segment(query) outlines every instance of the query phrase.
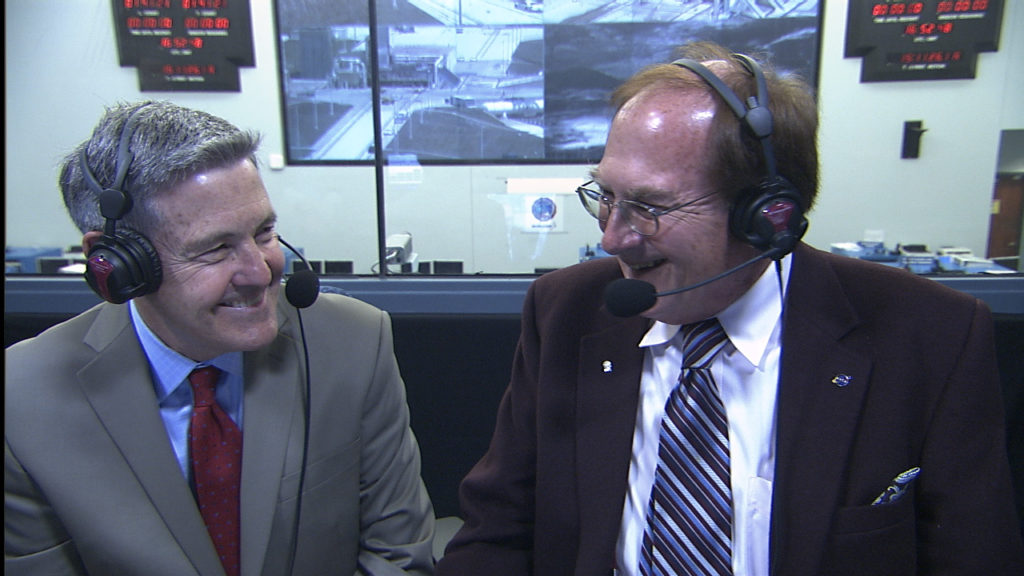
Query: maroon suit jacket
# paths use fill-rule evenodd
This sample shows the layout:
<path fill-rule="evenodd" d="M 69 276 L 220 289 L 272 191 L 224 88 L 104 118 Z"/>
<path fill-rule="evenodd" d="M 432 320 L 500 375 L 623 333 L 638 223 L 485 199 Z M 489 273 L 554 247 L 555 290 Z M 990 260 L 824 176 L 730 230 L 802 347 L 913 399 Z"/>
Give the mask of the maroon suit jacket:
<path fill-rule="evenodd" d="M 990 311 L 981 301 L 908 272 L 800 246 L 795 250 L 784 317 L 771 540 L 771 573 L 780 576 L 859 575 L 1024 575 L 1024 553 L 1013 501 Z M 521 337 L 489 450 L 463 481 L 460 494 L 464 525 L 450 543 L 436 571 L 441 576 L 610 575 L 625 496 L 643 355 L 636 345 L 650 324 L 644 318 L 618 319 L 603 309 L 602 288 L 621 273 L 610 257 L 543 275 L 532 284 L 524 305 Z M 870 505 L 898 473 L 916 466 L 922 470 L 904 498 L 886 507 Z"/>

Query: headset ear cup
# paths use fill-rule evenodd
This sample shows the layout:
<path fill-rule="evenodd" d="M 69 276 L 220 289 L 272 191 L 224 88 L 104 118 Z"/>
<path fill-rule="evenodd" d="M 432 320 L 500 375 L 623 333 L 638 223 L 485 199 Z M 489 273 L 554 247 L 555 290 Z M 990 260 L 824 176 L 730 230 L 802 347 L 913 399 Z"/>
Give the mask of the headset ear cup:
<path fill-rule="evenodd" d="M 763 182 L 751 190 L 741 193 L 730 214 L 730 227 L 735 236 L 763 251 L 773 251 L 772 257 L 778 259 L 792 251 L 803 236 L 808 226 L 801 203 L 801 197 L 785 179 L 779 177 Z"/>
<path fill-rule="evenodd" d="M 85 278 L 90 287 L 102 298 L 111 303 L 120 304 L 136 297 L 151 293 L 157 290 L 162 280 L 162 267 L 158 254 L 149 241 L 143 235 L 131 230 L 124 230 L 113 236 L 104 236 L 94 244 L 87 257 Z"/>

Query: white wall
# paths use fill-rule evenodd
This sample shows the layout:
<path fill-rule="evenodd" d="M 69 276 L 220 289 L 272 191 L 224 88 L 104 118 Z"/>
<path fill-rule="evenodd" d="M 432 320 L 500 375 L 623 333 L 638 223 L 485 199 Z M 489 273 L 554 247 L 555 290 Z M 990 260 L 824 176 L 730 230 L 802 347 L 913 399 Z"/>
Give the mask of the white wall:
<path fill-rule="evenodd" d="M 965 246 L 979 255 L 985 255 L 992 194 L 998 158 L 1000 131 L 1024 127 L 1024 3 L 1006 1 L 999 52 L 979 54 L 976 79 L 914 82 L 859 83 L 861 59 L 843 59 L 847 3 L 831 1 L 826 6 L 820 75 L 820 147 L 822 163 L 822 193 L 806 239 L 821 248 L 837 241 L 861 239 L 865 229 L 883 230 L 887 244 L 923 243 L 934 249 L 944 245 Z M 919 159 L 900 159 L 903 125 L 906 120 L 923 120 L 924 132 Z"/>
<path fill-rule="evenodd" d="M 980 54 L 976 80 L 860 84 L 860 60 L 842 58 L 847 3 L 831 0 L 825 9 L 820 76 L 822 191 L 806 240 L 824 249 L 834 242 L 860 240 L 865 229 L 884 229 L 887 245 L 899 242 L 965 246 L 984 255 L 1000 130 L 1024 129 L 1024 5 L 1006 1 L 1000 51 Z M 6 102 L 6 244 L 12 246 L 71 246 L 81 240 L 64 211 L 56 185 L 56 165 L 64 154 L 87 137 L 105 106 L 124 99 L 163 98 L 206 110 L 264 134 L 263 154 L 284 153 L 271 1 L 251 0 L 257 67 L 241 69 L 241 93 L 140 93 L 135 68 L 118 67 L 110 0 L 7 0 L 5 4 Z M 427 167 L 419 185 L 390 182 L 386 187 L 388 232 L 412 231 L 415 251 L 425 260 L 464 260 L 466 272 L 510 273 L 571 264 L 580 246 L 600 239 L 593 222 L 576 207 L 574 196 L 566 196 L 563 234 L 525 234 L 508 225 L 500 200 L 508 177 L 585 177 L 587 166 Z M 279 229 L 291 243 L 304 247 L 310 258 L 354 259 L 357 273 L 367 273 L 376 259 L 376 191 L 373 168 L 291 166 L 279 171 L 268 170 L 264 161 L 264 177 L 280 218 Z M 903 121 L 923 120 L 925 129 L 919 160 L 900 160 Z"/>

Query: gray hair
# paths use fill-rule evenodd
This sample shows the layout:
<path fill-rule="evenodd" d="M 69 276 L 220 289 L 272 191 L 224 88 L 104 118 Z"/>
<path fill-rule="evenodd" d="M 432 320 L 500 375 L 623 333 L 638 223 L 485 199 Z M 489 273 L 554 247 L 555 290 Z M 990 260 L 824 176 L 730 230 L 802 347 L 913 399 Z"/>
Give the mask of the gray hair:
<path fill-rule="evenodd" d="M 58 181 L 69 215 L 82 233 L 104 229 L 105 220 L 100 212 L 97 194 L 88 186 L 81 164 L 83 157 L 89 170 L 104 189 L 114 186 L 118 167 L 119 143 L 129 119 L 136 126 L 128 142 L 129 166 L 121 189 L 131 197 L 132 207 L 119 222 L 123 226 L 144 234 L 157 230 L 160 220 L 153 201 L 161 193 L 200 172 L 232 165 L 246 158 L 258 166 L 256 154 L 261 138 L 257 132 L 242 130 L 225 120 L 205 112 L 187 108 L 166 101 L 146 101 L 135 103 L 123 103 L 108 108 L 96 126 L 91 137 L 68 154 L 61 163 Z"/>

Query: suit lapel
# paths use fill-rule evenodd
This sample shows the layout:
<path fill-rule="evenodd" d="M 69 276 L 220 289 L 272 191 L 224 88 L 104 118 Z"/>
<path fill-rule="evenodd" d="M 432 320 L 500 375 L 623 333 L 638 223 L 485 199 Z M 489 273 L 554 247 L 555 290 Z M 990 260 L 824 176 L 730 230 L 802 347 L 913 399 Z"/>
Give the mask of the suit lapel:
<path fill-rule="evenodd" d="M 252 572 L 247 567 L 262 566 L 266 557 L 278 503 L 283 499 L 296 497 L 297 482 L 287 486 L 288 494 L 282 493 L 282 478 L 294 470 L 298 470 L 303 449 L 303 429 L 301 419 L 301 396 L 304 392 L 299 384 L 305 382 L 304 367 L 299 361 L 301 344 L 293 337 L 283 313 L 279 311 L 280 328 L 278 336 L 269 348 L 256 352 L 246 353 L 244 359 L 245 380 L 243 438 L 243 466 L 241 503 L 242 541 L 242 565 L 246 572 Z M 290 455 L 291 460 L 286 468 L 286 457 Z"/>
<path fill-rule="evenodd" d="M 796 253 L 786 306 L 778 399 L 776 475 L 774 485 L 771 541 L 773 574 L 810 574 L 819 566 L 821 554 L 825 547 L 833 512 L 838 505 L 850 448 L 866 393 L 871 361 L 849 344 L 847 337 L 858 321 L 831 270 L 823 260 L 805 248 Z"/>
<path fill-rule="evenodd" d="M 110 438 L 147 494 L 153 506 L 199 573 L 216 573 L 221 569 L 218 557 L 211 543 L 189 487 L 177 463 L 160 416 L 148 363 L 132 327 L 126 306 L 104 306 L 84 341 L 99 352 L 95 358 L 78 373 L 81 389 Z"/>
<path fill-rule="evenodd" d="M 612 327 L 582 338 L 577 381 L 577 470 L 580 540 L 578 573 L 607 573 L 613 565 L 614 556 L 608 556 L 608 551 L 614 553 L 627 487 L 643 357 L 643 352 L 637 345 L 649 324 L 644 318 L 616 322 Z M 581 564 L 586 562 L 596 563 L 587 570 Z"/>
<path fill-rule="evenodd" d="M 110 306 L 101 312 L 86 338 L 86 343 L 98 351 L 97 358 L 81 370 L 78 376 L 84 394 L 115 445 L 148 495 L 155 509 L 200 574 L 218 574 L 222 569 L 190 490 L 178 466 L 159 413 L 148 363 L 132 328 L 126 306 Z M 243 566 L 247 573 L 263 564 L 278 503 L 281 499 L 281 480 L 285 473 L 285 456 L 290 452 L 302 457 L 302 422 L 292 422 L 300 406 L 298 382 L 304 382 L 296 341 L 286 329 L 290 323 L 281 315 L 282 328 L 276 341 L 267 350 L 244 354 L 245 379 L 243 436 L 242 533 Z"/>

